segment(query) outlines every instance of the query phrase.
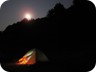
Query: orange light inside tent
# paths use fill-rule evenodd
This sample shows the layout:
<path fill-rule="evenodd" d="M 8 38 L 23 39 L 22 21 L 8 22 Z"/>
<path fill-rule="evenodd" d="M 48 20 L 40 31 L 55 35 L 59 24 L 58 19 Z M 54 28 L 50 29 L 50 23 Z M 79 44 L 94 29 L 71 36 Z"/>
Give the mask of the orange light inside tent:
<path fill-rule="evenodd" d="M 29 52 L 22 57 L 22 58 L 18 60 L 17 64 L 22 65 L 26 64 L 27 65 L 31 65 L 36 63 L 36 52 L 35 51 L 31 51 Z"/>
<path fill-rule="evenodd" d="M 26 64 L 28 60 L 27 61 L 27 57 L 25 57 L 21 58 L 18 62 L 18 64 Z"/>
<path fill-rule="evenodd" d="M 36 53 L 34 53 L 33 52 L 32 57 L 31 56 L 27 63 L 27 64 L 31 65 L 29 64 L 35 64 L 36 62 Z"/>

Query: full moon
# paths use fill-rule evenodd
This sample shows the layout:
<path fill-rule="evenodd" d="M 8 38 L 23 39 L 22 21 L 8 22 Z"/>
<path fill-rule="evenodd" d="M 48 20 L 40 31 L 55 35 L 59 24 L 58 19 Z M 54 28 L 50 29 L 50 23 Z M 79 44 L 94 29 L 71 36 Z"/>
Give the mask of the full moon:
<path fill-rule="evenodd" d="M 32 19 L 32 15 L 30 13 L 26 13 L 24 17 L 25 18 L 28 20 L 31 20 Z"/>

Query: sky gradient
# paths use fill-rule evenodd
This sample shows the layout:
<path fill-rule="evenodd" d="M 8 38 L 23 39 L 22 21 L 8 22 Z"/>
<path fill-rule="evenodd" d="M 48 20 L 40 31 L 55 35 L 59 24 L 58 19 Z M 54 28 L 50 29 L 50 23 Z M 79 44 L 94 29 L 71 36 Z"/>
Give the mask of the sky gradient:
<path fill-rule="evenodd" d="M 0 13 L 0 31 L 3 31 L 7 26 L 22 20 L 24 17 L 25 13 L 31 13 L 32 14 L 34 19 L 39 18 L 46 16 L 47 12 L 54 7 L 56 3 L 60 2 L 61 3 L 67 8 L 71 6 L 72 5 L 72 1 L 74 0 L 10 0 L 6 2 L 1 6 Z"/>

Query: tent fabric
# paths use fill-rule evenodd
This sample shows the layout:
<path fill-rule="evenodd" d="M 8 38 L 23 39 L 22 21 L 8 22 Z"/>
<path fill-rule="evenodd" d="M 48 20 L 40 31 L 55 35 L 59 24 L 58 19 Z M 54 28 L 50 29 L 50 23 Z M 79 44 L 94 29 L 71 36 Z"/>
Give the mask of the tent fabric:
<path fill-rule="evenodd" d="M 48 59 L 46 55 L 42 52 L 39 50 L 34 48 L 34 49 L 31 50 L 26 53 L 23 57 L 19 59 L 17 63 L 21 65 L 24 64 L 29 64 L 27 65 L 34 64 L 37 62 L 44 62 L 48 61 Z"/>

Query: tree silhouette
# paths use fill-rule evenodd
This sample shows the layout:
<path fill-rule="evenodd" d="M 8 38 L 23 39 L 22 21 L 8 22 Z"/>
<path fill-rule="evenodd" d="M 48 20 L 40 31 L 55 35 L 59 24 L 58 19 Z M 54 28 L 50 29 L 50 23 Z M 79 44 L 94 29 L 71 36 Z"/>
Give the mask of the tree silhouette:
<path fill-rule="evenodd" d="M 65 14 L 63 13 L 67 11 L 66 10 L 64 7 L 61 3 L 57 3 L 54 8 L 48 11 L 47 17 L 60 16 Z"/>

